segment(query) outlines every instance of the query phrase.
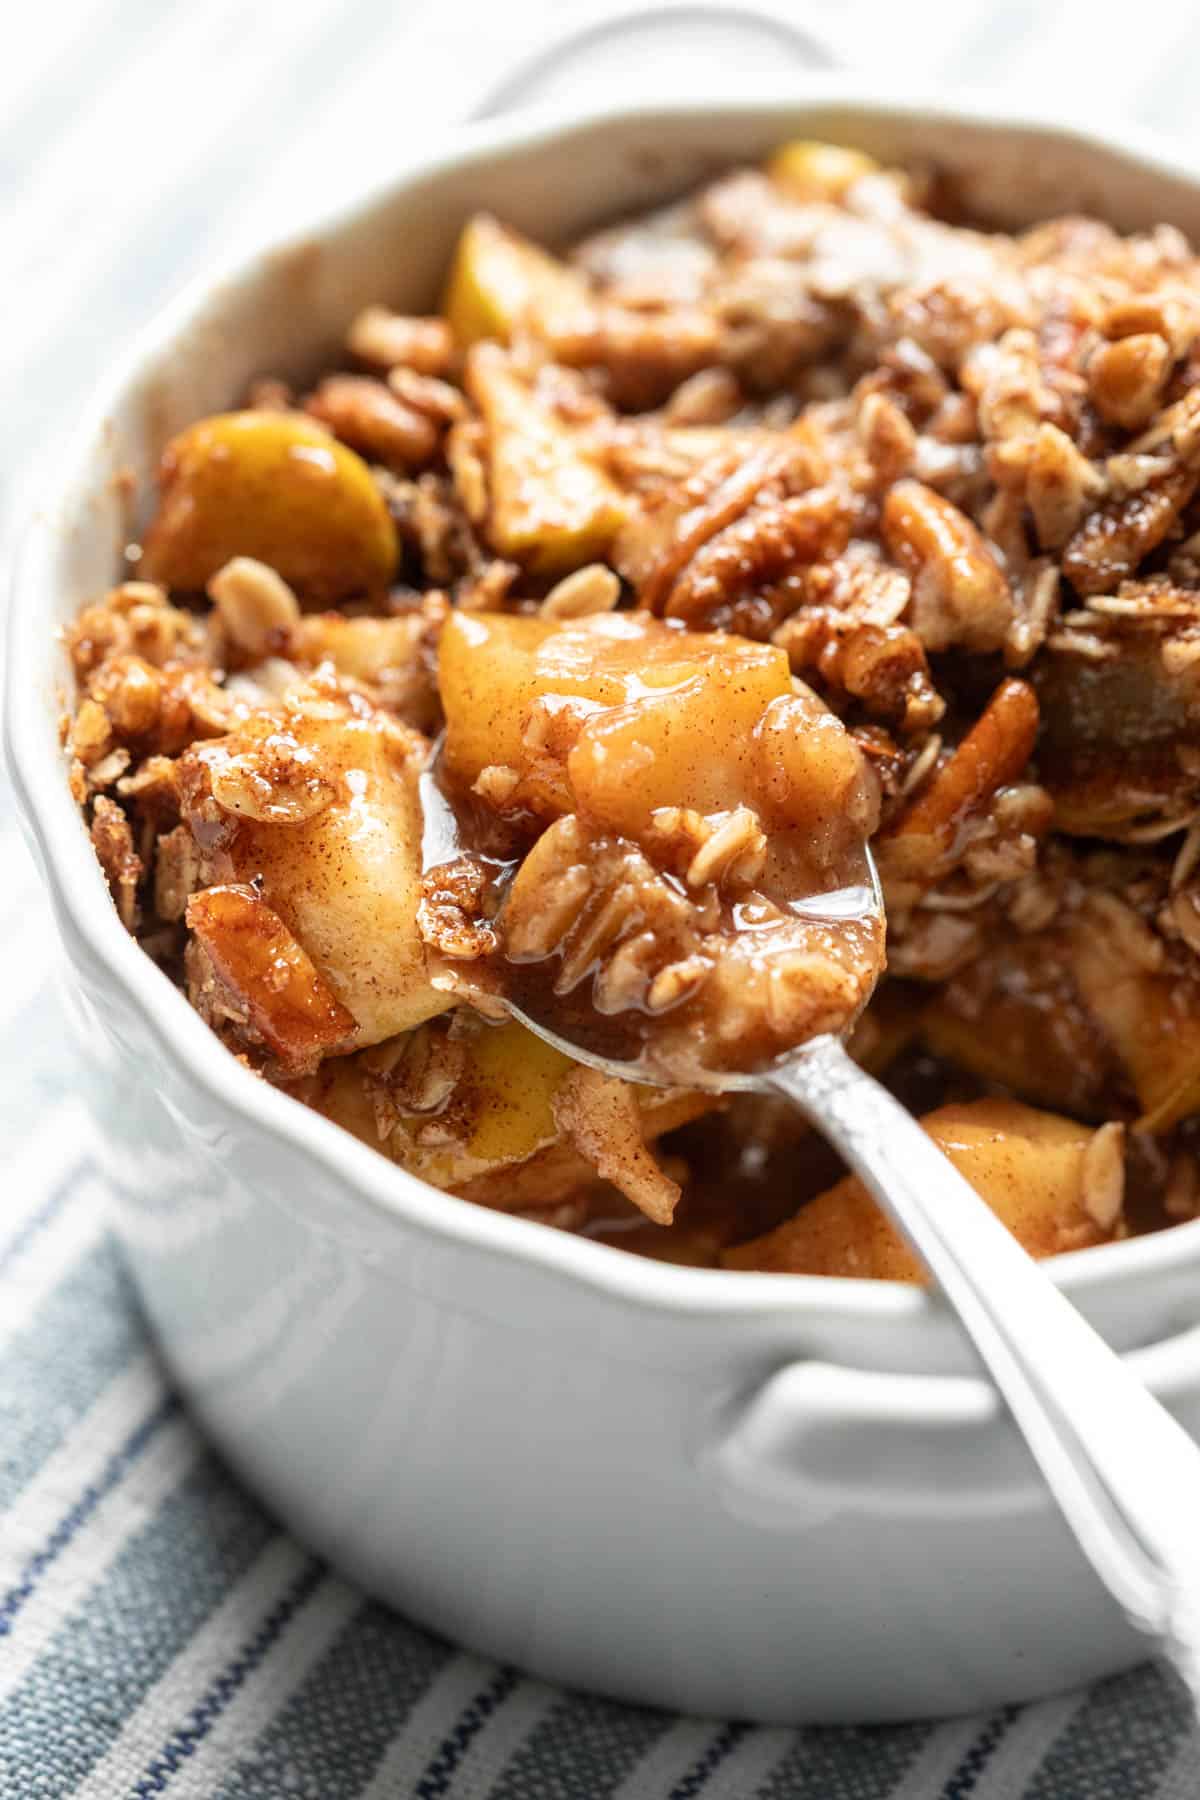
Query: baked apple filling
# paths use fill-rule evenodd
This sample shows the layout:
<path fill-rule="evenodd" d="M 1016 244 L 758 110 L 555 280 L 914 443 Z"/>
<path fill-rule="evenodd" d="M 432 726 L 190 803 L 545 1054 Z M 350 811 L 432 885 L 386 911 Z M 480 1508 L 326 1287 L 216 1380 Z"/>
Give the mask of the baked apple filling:
<path fill-rule="evenodd" d="M 218 416 L 179 421 L 120 585 L 85 606 L 67 636 L 77 691 L 63 726 L 71 783 L 121 920 L 245 1066 L 443 1191 L 658 1257 L 707 1266 L 915 1279 L 912 1258 L 825 1146 L 773 1101 L 708 1092 L 707 1071 L 759 1068 L 817 1031 L 850 1031 L 851 1051 L 901 1097 L 1033 1254 L 1084 1247 L 1200 1214 L 1200 263 L 1170 224 L 1124 238 L 1095 218 L 1052 219 L 1013 235 L 970 221 L 950 171 L 888 169 L 846 146 L 796 142 L 649 215 L 611 226 L 558 253 L 484 214 L 463 225 L 440 308 L 418 317 L 374 303 L 347 322 L 344 353 L 297 385 L 267 374 Z M 579 1066 L 507 1016 L 512 1002 L 625 1065 L 627 1081 Z M 860 905 L 867 838 L 885 891 L 888 949 Z"/>

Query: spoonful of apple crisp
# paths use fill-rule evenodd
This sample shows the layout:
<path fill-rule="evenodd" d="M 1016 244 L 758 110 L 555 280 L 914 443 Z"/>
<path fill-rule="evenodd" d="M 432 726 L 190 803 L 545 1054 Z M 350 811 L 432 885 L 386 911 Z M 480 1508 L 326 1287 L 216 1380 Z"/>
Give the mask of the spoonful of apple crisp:
<path fill-rule="evenodd" d="M 514 1017 L 568 1055 L 617 1082 L 770 1093 L 787 1098 L 828 1138 L 924 1260 L 1004 1398 L 1083 1552 L 1131 1620 L 1158 1639 L 1196 1699 L 1200 1697 L 1200 1561 L 1193 1524 L 1200 1497 L 1200 1451 L 1056 1288 L 907 1111 L 851 1059 L 842 1042 L 871 996 L 885 963 L 884 905 L 868 844 L 879 813 L 874 779 L 852 735 L 812 692 L 793 680 L 783 651 L 722 633 L 693 633 L 643 614 L 611 613 L 571 620 L 456 612 L 446 622 L 438 658 L 446 730 L 422 779 L 424 885 L 419 917 L 434 983 L 494 1018 Z"/>
<path fill-rule="evenodd" d="M 719 634 L 694 634 L 642 615 L 608 614 L 558 626 L 542 619 L 458 614 L 447 623 L 438 656 L 448 710 L 445 737 L 422 794 L 426 823 L 423 929 L 437 959 L 476 1003 L 515 1012 L 586 1060 L 619 1067 L 622 1076 L 680 1086 L 729 1086 L 734 1075 L 749 1079 L 816 1035 L 846 1032 L 866 1004 L 884 965 L 884 920 L 866 843 L 879 811 L 872 777 L 852 737 L 810 691 L 793 683 L 783 651 Z"/>

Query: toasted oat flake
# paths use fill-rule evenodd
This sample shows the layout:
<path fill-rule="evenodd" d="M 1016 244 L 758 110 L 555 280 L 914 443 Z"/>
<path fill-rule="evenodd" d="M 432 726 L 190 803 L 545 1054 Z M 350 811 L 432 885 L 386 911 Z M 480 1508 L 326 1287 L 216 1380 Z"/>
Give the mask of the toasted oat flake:
<path fill-rule="evenodd" d="M 592 563 L 576 571 L 559 581 L 542 602 L 540 610 L 543 617 L 554 619 L 572 619 L 608 612 L 615 608 L 620 596 L 620 581 L 614 572 L 603 564 Z"/>
<path fill-rule="evenodd" d="M 712 962 L 704 956 L 696 955 L 668 965 L 661 970 L 650 985 L 646 1001 L 648 1010 L 653 1013 L 664 1012 L 695 994 L 712 969 Z"/>
<path fill-rule="evenodd" d="M 917 790 L 936 765 L 942 749 L 942 737 L 936 733 L 930 733 L 906 772 L 899 791 L 903 797 L 909 797 Z"/>
<path fill-rule="evenodd" d="M 208 582 L 208 591 L 234 643 L 257 659 L 282 652 L 300 621 L 300 608 L 293 590 L 274 569 L 251 557 L 241 556 L 226 563 Z"/>
<path fill-rule="evenodd" d="M 87 772 L 87 779 L 93 789 L 100 789 L 112 786 L 123 775 L 130 765 L 131 759 L 130 751 L 123 747 L 117 747 L 92 765 Z"/>
<path fill-rule="evenodd" d="M 711 829 L 686 870 L 686 879 L 689 887 L 698 888 L 715 881 L 733 887 L 751 887 L 761 874 L 767 852 L 767 839 L 758 815 L 750 808 L 741 806 Z"/>
<path fill-rule="evenodd" d="M 1113 1230 L 1121 1216 L 1124 1194 L 1124 1126 L 1117 1122 L 1107 1122 L 1095 1132 L 1085 1148 L 1081 1162 L 1082 1201 L 1085 1209 L 1097 1225 L 1107 1233 Z"/>
<path fill-rule="evenodd" d="M 157 838 L 155 862 L 154 894 L 155 908 L 160 918 L 174 922 L 184 917 L 188 899 L 200 883 L 201 853 L 191 831 L 187 826 L 181 825 Z"/>

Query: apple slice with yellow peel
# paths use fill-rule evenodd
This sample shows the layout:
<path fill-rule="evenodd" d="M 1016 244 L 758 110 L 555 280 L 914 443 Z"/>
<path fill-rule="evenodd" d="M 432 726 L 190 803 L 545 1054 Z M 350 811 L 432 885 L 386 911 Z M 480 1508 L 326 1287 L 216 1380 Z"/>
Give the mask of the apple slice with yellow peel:
<path fill-rule="evenodd" d="M 486 460 L 490 506 L 486 529 L 494 550 L 541 574 L 560 574 L 601 558 L 625 518 L 626 506 L 618 489 L 581 446 L 574 430 L 557 416 L 542 394 L 497 344 L 478 344 L 468 358 L 465 383 L 483 418 L 487 439 Z"/>
<path fill-rule="evenodd" d="M 486 338 L 508 343 L 523 322 L 569 315 L 587 304 L 587 289 L 583 277 L 511 228 L 482 212 L 469 219 L 460 236 L 441 307 L 459 347 L 465 349 Z"/>
<path fill-rule="evenodd" d="M 328 604 L 354 594 L 375 593 L 387 587 L 395 571 L 398 553 L 394 522 L 365 462 L 316 423 L 296 414 L 252 410 L 212 416 L 196 423 L 169 442 L 160 465 L 160 504 L 145 534 L 138 574 L 171 588 L 198 592 L 231 558 L 248 556 L 270 566 L 308 602 Z"/>

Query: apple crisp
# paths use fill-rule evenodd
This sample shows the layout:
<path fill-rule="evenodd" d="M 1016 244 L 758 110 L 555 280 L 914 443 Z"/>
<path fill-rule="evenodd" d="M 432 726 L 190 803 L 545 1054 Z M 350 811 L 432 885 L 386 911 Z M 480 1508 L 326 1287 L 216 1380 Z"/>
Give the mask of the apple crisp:
<path fill-rule="evenodd" d="M 375 303 L 347 323 L 343 357 L 296 387 L 267 372 L 232 411 L 195 422 L 168 443 L 124 581 L 84 607 L 67 636 L 78 689 L 64 732 L 70 780 L 122 921 L 245 1065 L 440 1189 L 656 1257 L 727 1268 L 917 1279 L 913 1258 L 825 1146 L 773 1101 L 620 1081 L 580 1069 L 504 1015 L 505 979 L 550 985 L 602 1051 L 618 1029 L 679 1067 L 754 1066 L 818 1031 L 844 1031 L 1033 1254 L 1048 1255 L 1196 1216 L 1200 1203 L 1200 264 L 1170 223 L 1124 238 L 1096 218 L 1053 218 L 1015 236 L 964 218 L 946 173 L 883 168 L 852 148 L 797 141 L 669 206 L 554 252 L 482 213 L 463 226 L 438 312 L 414 317 Z M 834 891 L 869 836 L 887 902 L 887 974 L 877 933 L 798 924 L 783 896 Z M 483 851 L 423 869 L 421 783 L 437 739 L 440 778 L 476 821 Z"/>

